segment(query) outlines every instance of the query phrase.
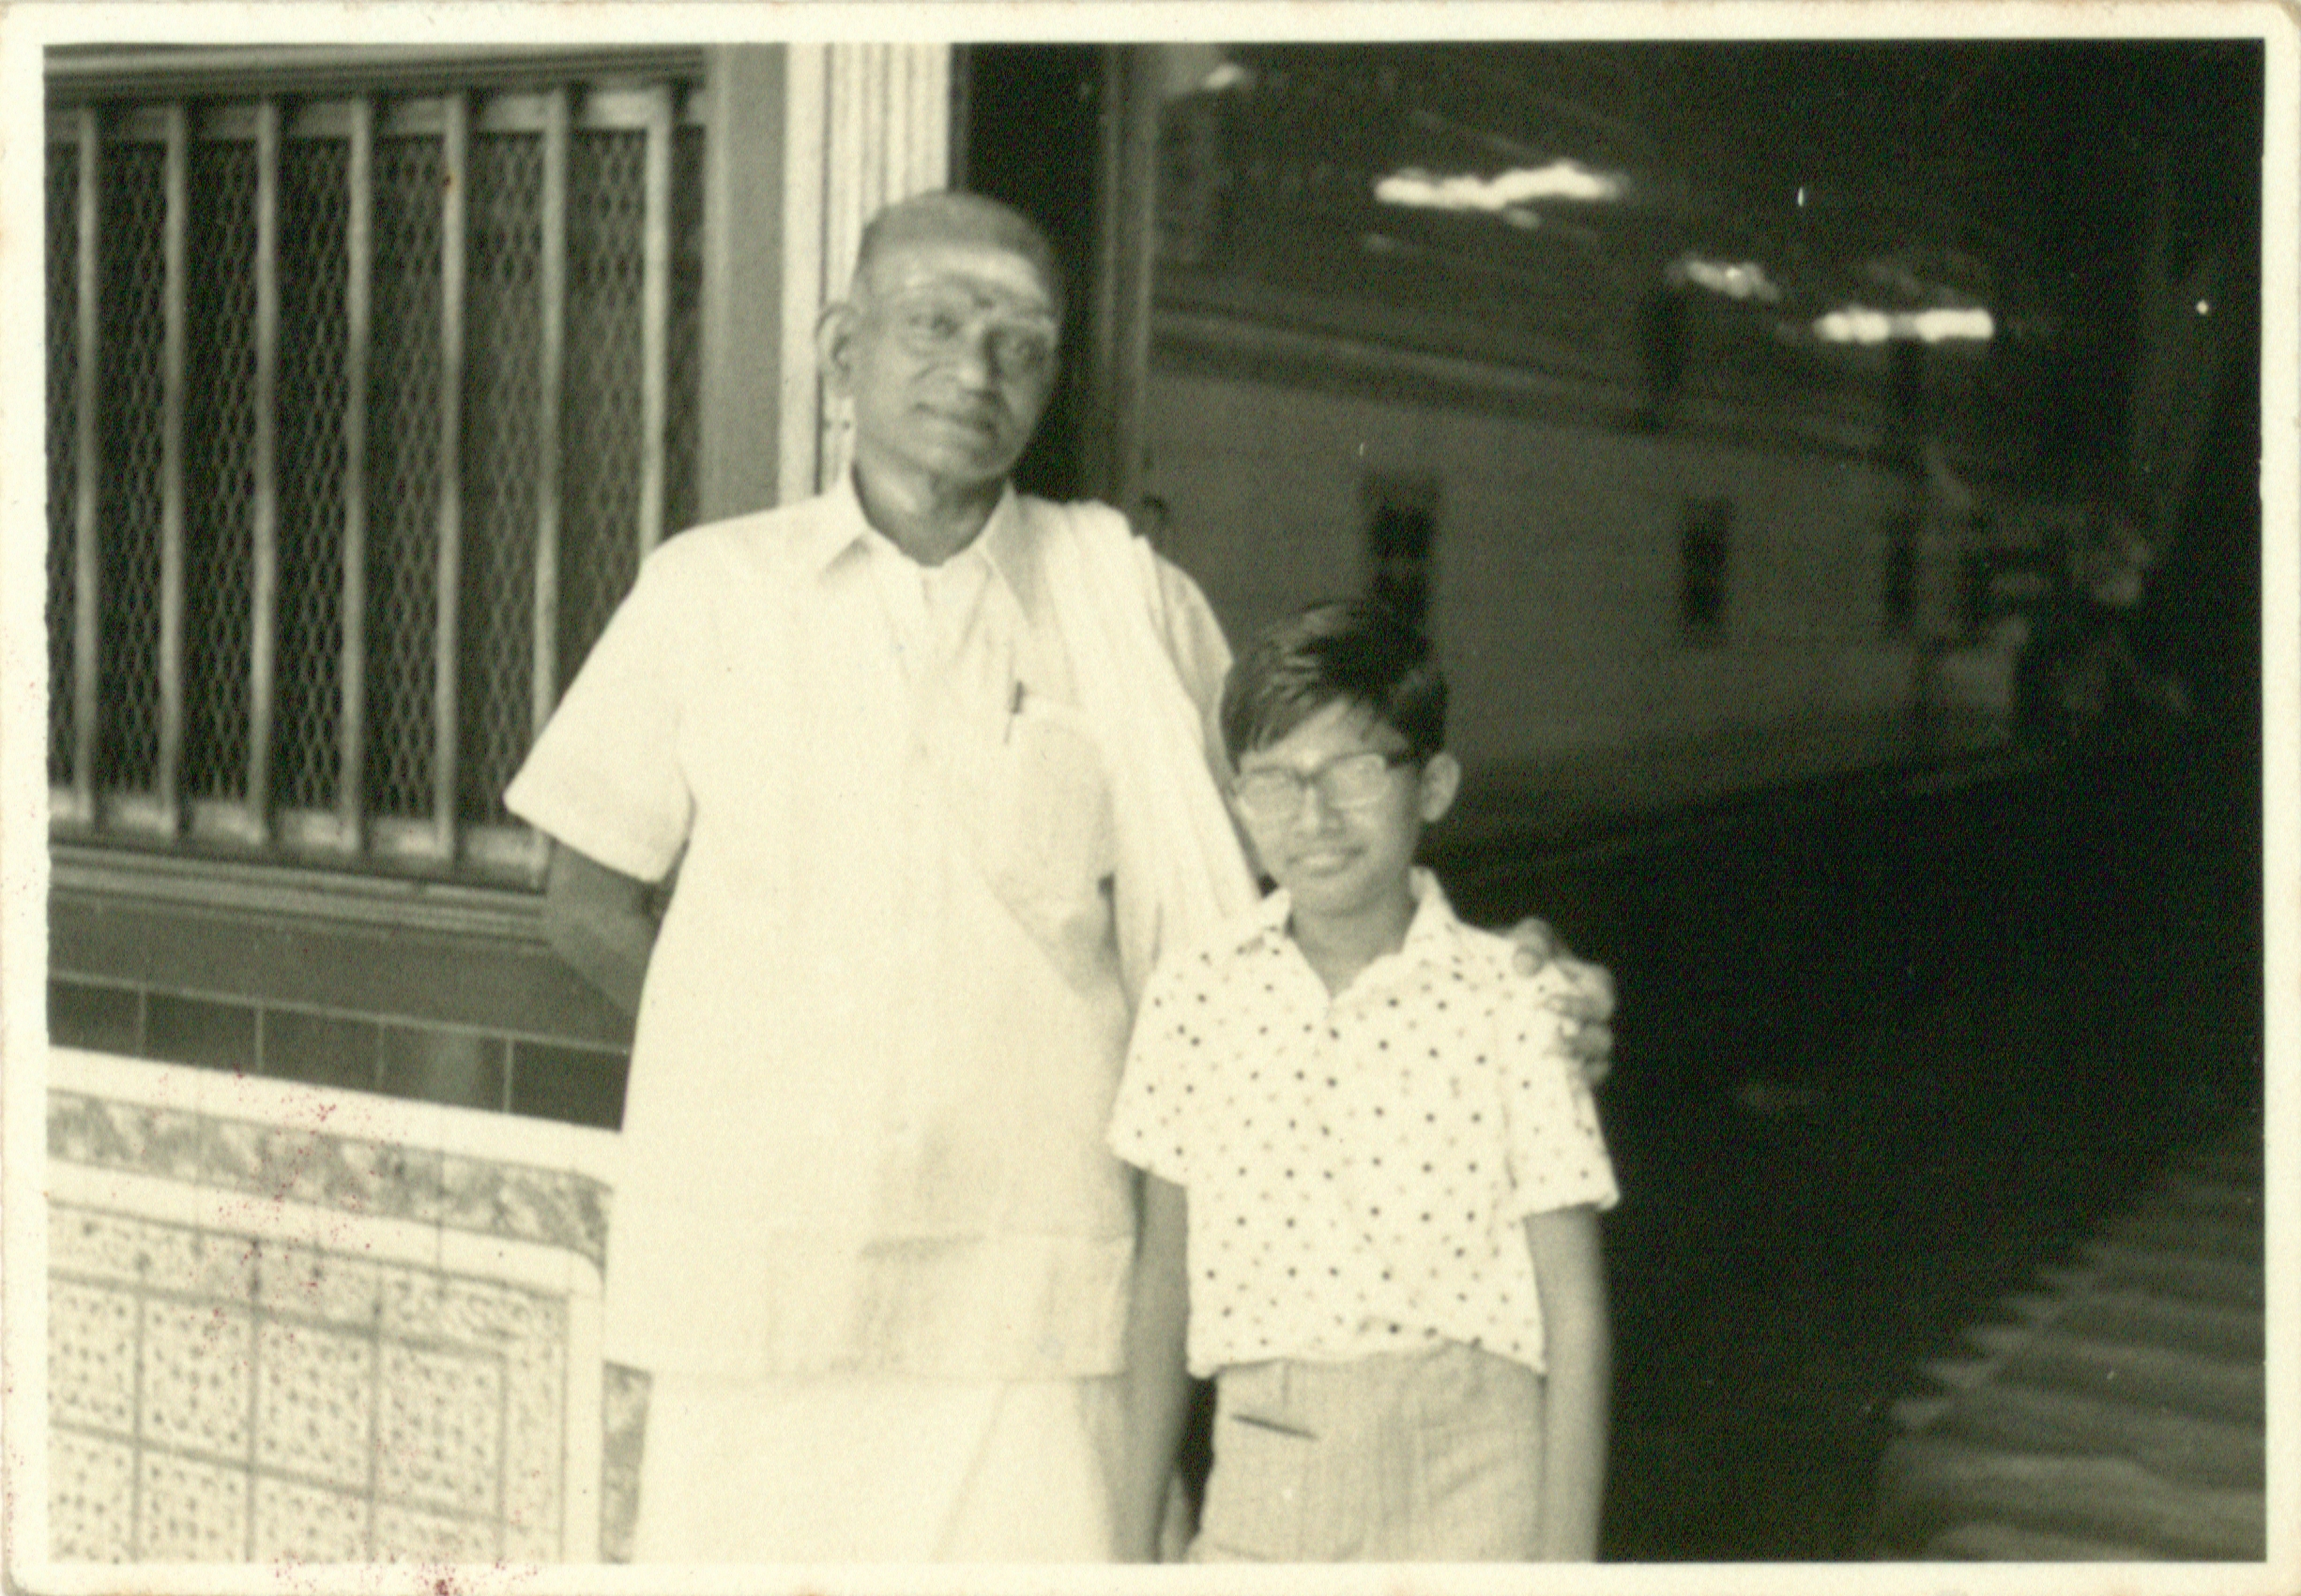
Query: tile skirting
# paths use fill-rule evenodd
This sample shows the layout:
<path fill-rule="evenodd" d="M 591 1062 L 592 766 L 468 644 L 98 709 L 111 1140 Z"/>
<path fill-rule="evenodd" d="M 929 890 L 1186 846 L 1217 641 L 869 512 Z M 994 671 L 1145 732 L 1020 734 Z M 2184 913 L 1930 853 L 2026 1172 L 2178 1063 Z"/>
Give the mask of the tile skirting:
<path fill-rule="evenodd" d="M 53 977 L 48 983 L 48 1034 L 53 1045 L 466 1108 L 483 1109 L 612 1130 L 619 1124 L 629 1056 L 623 1050 L 518 1034 L 427 1024 L 413 1020 L 166 991 L 139 984 Z"/>
<path fill-rule="evenodd" d="M 48 1095 L 48 1148 L 50 1159 L 145 1175 L 275 1202 L 291 1202 L 358 1215 L 408 1220 L 449 1229 L 559 1247 L 603 1268 L 610 1193 L 604 1182 L 572 1170 L 540 1167 L 240 1117 L 125 1102 L 53 1087 Z"/>

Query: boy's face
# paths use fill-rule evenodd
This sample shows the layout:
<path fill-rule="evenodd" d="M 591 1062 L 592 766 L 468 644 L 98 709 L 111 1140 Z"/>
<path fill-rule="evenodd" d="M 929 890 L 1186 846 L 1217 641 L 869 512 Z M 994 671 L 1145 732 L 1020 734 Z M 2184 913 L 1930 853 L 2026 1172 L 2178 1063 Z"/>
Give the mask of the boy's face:
<path fill-rule="evenodd" d="M 1338 701 L 1318 711 L 1283 737 L 1242 755 L 1230 799 L 1266 872 L 1288 891 L 1296 913 L 1330 920 L 1394 909 L 1407 890 L 1406 879 L 1423 826 L 1440 818 L 1453 803 L 1460 770 L 1453 757 L 1440 752 L 1418 768 L 1405 757 L 1406 738 L 1356 705 Z M 1263 808 L 1245 802 L 1241 790 L 1274 773 L 1277 802 Z M 1368 754 L 1389 759 L 1374 776 Z M 1366 783 L 1363 791 L 1352 786 L 1353 778 Z"/>

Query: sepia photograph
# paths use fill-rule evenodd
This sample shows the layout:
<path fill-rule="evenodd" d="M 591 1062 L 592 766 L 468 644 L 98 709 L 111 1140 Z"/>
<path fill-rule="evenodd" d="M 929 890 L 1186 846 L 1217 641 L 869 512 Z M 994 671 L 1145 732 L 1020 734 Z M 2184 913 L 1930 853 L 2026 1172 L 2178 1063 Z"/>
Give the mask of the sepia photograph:
<path fill-rule="evenodd" d="M 2300 1588 L 2293 932 L 2301 590 L 2295 495 L 2301 22 L 2277 4 L 1933 5 L 19 5 L 2 16 L 0 996 L 5 1580 L 22 1591 L 2133 1591 L 2288 1596 Z"/>

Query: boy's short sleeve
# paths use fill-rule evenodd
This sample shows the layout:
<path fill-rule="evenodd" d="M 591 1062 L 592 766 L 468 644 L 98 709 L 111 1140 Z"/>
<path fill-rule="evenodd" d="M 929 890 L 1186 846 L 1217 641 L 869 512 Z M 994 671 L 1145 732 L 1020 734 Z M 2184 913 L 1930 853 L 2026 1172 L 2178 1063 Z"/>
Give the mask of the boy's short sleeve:
<path fill-rule="evenodd" d="M 1157 971 L 1148 984 L 1136 1017 L 1106 1139 L 1113 1152 L 1124 1161 L 1179 1185 L 1189 1185 L 1189 1148 L 1197 1141 L 1190 1118 L 1186 1074 L 1195 1051 L 1190 1028 L 1184 1022 L 1185 1004 L 1177 1000 L 1176 965 Z"/>
<path fill-rule="evenodd" d="M 553 838 L 615 871 L 649 882 L 662 878 L 678 857 L 693 817 L 693 798 L 679 760 L 680 688 L 696 638 L 709 635 L 703 585 L 689 579 L 692 562 L 675 541 L 655 552 L 598 640 L 504 796 L 507 809 Z"/>
<path fill-rule="evenodd" d="M 1593 1098 L 1562 1041 L 1563 1021 L 1545 1007 L 1543 993 L 1515 991 L 1501 1014 L 1504 1034 L 1498 1039 L 1502 1061 L 1506 1149 L 1513 1188 L 1507 1216 L 1513 1219 L 1570 1207 L 1612 1208 L 1620 1197 Z"/>

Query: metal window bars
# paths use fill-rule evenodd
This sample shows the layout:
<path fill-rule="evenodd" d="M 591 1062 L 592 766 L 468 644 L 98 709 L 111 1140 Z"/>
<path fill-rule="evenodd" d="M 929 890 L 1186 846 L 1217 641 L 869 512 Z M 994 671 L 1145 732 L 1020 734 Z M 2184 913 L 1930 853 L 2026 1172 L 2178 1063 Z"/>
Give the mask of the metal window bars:
<path fill-rule="evenodd" d="M 427 92 L 197 95 L 51 106 L 48 133 L 50 771 L 57 836 L 343 865 L 531 879 L 543 851 L 502 809 L 500 793 L 649 549 L 693 514 L 700 298 L 702 99 L 692 77 L 635 83 L 577 82 Z"/>

